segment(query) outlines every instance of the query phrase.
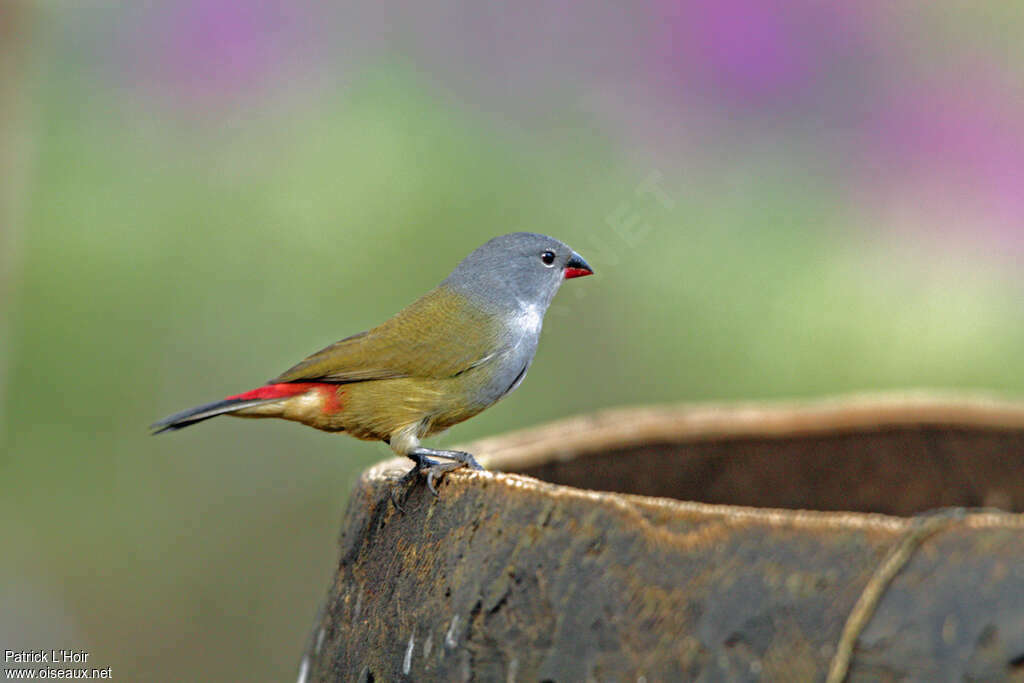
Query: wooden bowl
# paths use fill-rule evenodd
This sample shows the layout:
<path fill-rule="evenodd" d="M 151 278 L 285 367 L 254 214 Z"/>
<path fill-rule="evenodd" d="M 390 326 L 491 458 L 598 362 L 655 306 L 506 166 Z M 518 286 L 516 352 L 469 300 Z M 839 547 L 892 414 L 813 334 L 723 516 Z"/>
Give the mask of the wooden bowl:
<path fill-rule="evenodd" d="M 433 497 L 422 484 L 398 491 L 404 513 L 391 504 L 395 472 L 408 464 L 390 460 L 365 471 L 353 493 L 343 524 L 338 570 L 300 666 L 300 680 L 676 681 L 681 680 L 1024 680 L 1024 514 L 1024 404 L 977 398 L 887 396 L 838 399 L 807 404 L 655 407 L 598 413 L 481 441 L 468 447 L 491 472 L 451 472 Z"/>

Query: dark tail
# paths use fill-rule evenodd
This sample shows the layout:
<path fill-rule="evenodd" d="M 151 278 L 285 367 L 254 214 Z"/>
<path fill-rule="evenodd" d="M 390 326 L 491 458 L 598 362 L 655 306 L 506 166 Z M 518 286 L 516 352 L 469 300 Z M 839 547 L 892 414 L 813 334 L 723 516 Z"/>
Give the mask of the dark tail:
<path fill-rule="evenodd" d="M 216 416 L 269 402 L 265 399 L 260 400 L 229 398 L 195 407 L 172 415 L 151 425 L 154 435 L 167 431 L 172 431 L 181 429 Z"/>

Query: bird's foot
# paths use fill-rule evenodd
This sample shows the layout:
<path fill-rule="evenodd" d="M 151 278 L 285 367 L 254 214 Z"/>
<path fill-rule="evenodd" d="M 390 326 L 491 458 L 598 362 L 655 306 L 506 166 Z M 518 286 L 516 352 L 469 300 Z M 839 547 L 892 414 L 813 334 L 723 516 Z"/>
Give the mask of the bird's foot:
<path fill-rule="evenodd" d="M 435 484 L 445 473 L 463 467 L 479 470 L 484 469 L 470 453 L 460 451 L 440 450 L 418 447 L 409 453 L 409 457 L 415 460 L 417 464 L 407 476 L 413 477 L 422 472 L 426 472 L 426 482 L 429 490 L 436 497 L 438 493 Z M 439 462 L 430 458 L 445 458 L 449 462 Z"/>
<path fill-rule="evenodd" d="M 400 512 L 405 512 L 397 497 L 397 490 L 402 489 L 407 489 L 409 484 L 417 479 L 421 474 L 425 474 L 428 489 L 436 498 L 439 494 L 435 485 L 445 473 L 464 467 L 476 470 L 484 469 L 470 453 L 460 451 L 440 450 L 418 447 L 407 454 L 416 463 L 406 474 L 401 477 L 391 490 L 391 501 Z M 440 462 L 432 458 L 444 458 L 448 462 Z"/>

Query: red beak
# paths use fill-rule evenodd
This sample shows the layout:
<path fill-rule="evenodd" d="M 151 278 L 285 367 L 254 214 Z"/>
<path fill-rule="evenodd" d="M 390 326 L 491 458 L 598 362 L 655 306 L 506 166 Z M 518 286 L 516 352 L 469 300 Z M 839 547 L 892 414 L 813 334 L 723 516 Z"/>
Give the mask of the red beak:
<path fill-rule="evenodd" d="M 593 274 L 593 270 L 579 254 L 574 252 L 567 262 L 564 271 L 564 278 L 569 279 Z"/>

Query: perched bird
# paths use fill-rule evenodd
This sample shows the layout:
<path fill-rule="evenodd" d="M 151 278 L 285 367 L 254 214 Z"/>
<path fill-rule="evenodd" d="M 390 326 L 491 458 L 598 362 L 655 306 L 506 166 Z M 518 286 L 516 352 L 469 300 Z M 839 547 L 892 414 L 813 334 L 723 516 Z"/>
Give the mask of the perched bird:
<path fill-rule="evenodd" d="M 441 284 L 379 326 L 341 340 L 312 355 L 259 388 L 172 415 L 152 425 L 156 433 L 180 429 L 222 414 L 244 417 L 272 417 L 296 421 L 325 431 L 345 432 L 359 439 L 385 441 L 395 453 L 415 461 L 410 476 L 426 472 L 428 488 L 436 494 L 434 480 L 445 472 L 464 466 L 482 469 L 471 454 L 459 451 L 430 449 L 420 445 L 420 440 L 474 416 L 519 386 L 535 355 L 545 312 L 563 280 L 593 274 L 582 257 L 557 239 L 534 233 L 518 232 L 493 238 L 466 257 Z"/>

